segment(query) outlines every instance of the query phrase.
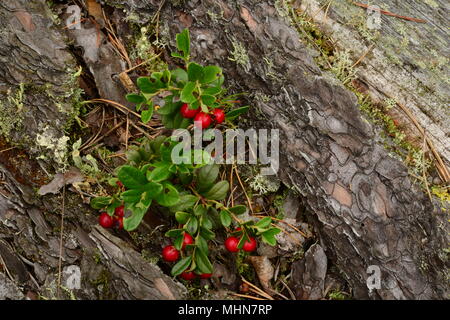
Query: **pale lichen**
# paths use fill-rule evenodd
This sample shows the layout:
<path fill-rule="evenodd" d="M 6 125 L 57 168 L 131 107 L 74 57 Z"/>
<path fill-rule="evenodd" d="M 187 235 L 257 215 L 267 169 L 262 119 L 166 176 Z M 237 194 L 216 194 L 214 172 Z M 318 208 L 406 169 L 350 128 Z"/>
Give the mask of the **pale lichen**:
<path fill-rule="evenodd" d="M 231 61 L 233 61 L 237 64 L 243 67 L 246 72 L 248 72 L 250 67 L 250 63 L 248 54 L 246 49 L 244 45 L 236 39 L 232 39 L 232 42 L 233 50 L 231 53 L 231 57 L 227 58 Z"/>
<path fill-rule="evenodd" d="M 36 145 L 41 148 L 42 151 L 40 156 L 37 158 L 42 159 L 49 159 L 49 152 L 54 161 L 62 168 L 65 168 L 67 165 L 67 161 L 66 157 L 67 151 L 67 143 L 70 139 L 69 137 L 65 136 L 58 137 L 54 129 L 50 128 L 50 126 L 46 125 L 41 132 L 36 135 Z"/>

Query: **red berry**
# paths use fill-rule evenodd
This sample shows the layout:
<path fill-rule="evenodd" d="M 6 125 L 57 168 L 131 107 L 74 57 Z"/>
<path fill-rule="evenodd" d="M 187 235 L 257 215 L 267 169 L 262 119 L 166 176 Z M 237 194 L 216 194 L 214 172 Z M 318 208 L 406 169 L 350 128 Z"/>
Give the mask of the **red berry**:
<path fill-rule="evenodd" d="M 218 124 L 222 123 L 225 119 L 225 114 L 223 110 L 217 108 L 212 111 L 213 116 Z"/>
<path fill-rule="evenodd" d="M 119 218 L 114 218 L 115 225 L 116 225 L 118 229 L 123 229 L 123 217 L 117 217 Z"/>
<path fill-rule="evenodd" d="M 115 215 L 120 218 L 124 217 L 124 206 L 122 205 L 118 207 L 115 210 Z"/>
<path fill-rule="evenodd" d="M 194 272 L 190 271 L 192 272 L 188 272 L 184 271 L 186 272 L 181 273 L 180 277 L 183 279 L 188 281 L 191 280 L 195 279 L 196 276 Z"/>
<path fill-rule="evenodd" d="M 196 126 L 202 129 L 205 129 L 209 127 L 212 121 L 211 116 L 208 114 L 203 112 L 199 112 L 195 117 L 194 119 Z"/>
<path fill-rule="evenodd" d="M 185 245 L 189 245 L 194 243 L 194 241 L 191 235 L 186 232 L 185 231 L 184 236 L 182 248 L 184 249 L 187 246 Z"/>
<path fill-rule="evenodd" d="M 188 104 L 183 104 L 180 111 L 183 117 L 186 118 L 194 118 L 200 110 L 200 108 L 194 109 L 189 109 L 189 108 Z"/>
<path fill-rule="evenodd" d="M 162 251 L 162 256 L 165 261 L 169 262 L 173 262 L 179 259 L 179 252 L 173 245 L 169 245 L 165 247 L 164 247 Z"/>
<path fill-rule="evenodd" d="M 247 252 L 251 252 L 255 250 L 256 250 L 257 244 L 256 240 L 252 237 L 250 237 L 250 241 L 245 241 L 243 246 L 242 249 Z"/>
<path fill-rule="evenodd" d="M 238 246 L 239 240 L 238 238 L 232 236 L 228 238 L 227 238 L 224 244 L 226 249 L 230 252 L 238 252 L 239 250 Z"/>
<path fill-rule="evenodd" d="M 121 181 L 118 181 L 116 182 L 117 186 L 120 186 L 118 187 L 123 188 L 124 185 L 123 184 Z"/>
<path fill-rule="evenodd" d="M 211 274 L 204 273 L 200 275 L 201 280 L 202 279 L 206 279 L 211 278 L 212 274 Z"/>
<path fill-rule="evenodd" d="M 109 215 L 105 212 L 104 212 L 100 214 L 99 219 L 99 223 L 102 227 L 107 228 L 111 228 L 114 224 L 114 218 Z"/>

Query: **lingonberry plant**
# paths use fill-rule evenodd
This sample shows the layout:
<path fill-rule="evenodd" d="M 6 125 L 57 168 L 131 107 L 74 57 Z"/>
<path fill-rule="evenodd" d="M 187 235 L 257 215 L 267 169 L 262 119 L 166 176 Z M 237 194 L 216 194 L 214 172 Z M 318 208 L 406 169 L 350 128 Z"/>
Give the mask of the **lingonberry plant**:
<path fill-rule="evenodd" d="M 247 111 L 249 106 L 237 108 L 225 114 L 224 110 L 232 107 L 235 102 L 236 95 L 225 96 L 227 91 L 223 86 L 224 78 L 221 68 L 213 65 L 205 66 L 190 61 L 190 44 L 189 29 L 185 30 L 176 36 L 177 47 L 179 52 L 171 53 L 173 57 L 180 58 L 184 63 L 184 67 L 171 70 L 167 69 L 157 72 L 153 72 L 150 77 L 140 77 L 136 82 L 141 92 L 137 94 L 133 93 L 126 96 L 127 100 L 136 104 L 136 109 L 141 112 L 141 119 L 145 124 L 150 120 L 154 112 L 154 97 L 164 94 L 164 106 L 156 111 L 161 117 L 163 123 L 166 128 L 187 128 L 194 120 L 200 122 L 203 129 L 207 128 L 213 123 L 221 124 L 226 118 L 230 120 Z"/>
<path fill-rule="evenodd" d="M 99 221 L 103 227 L 110 228 L 114 226 L 130 231 L 134 230 L 138 227 L 146 213 L 156 210 L 169 212 L 178 223 L 177 227 L 167 232 L 166 236 L 172 238 L 172 244 L 163 248 L 162 257 L 166 262 L 174 263 L 171 273 L 186 280 L 192 280 L 198 276 L 203 279 L 211 277 L 213 267 L 209 258 L 210 242 L 223 227 L 230 236 L 225 242 L 225 248 L 231 252 L 245 251 L 250 252 L 255 251 L 257 247 L 256 237 L 261 237 L 262 241 L 270 245 L 276 245 L 275 235 L 282 230 L 273 226 L 271 217 L 266 217 L 258 221 L 251 220 L 245 221 L 238 217 L 248 211 L 244 205 L 238 205 L 230 207 L 224 204 L 229 191 L 229 181 L 219 179 L 220 165 L 212 163 L 212 156 L 205 151 L 193 150 L 189 155 L 177 154 L 176 150 L 185 151 L 170 137 L 160 136 L 153 139 L 143 138 L 138 145 L 131 146 L 127 153 L 127 163 L 117 169 L 117 177 L 110 179 L 109 183 L 115 190 L 113 195 L 106 197 L 98 197 L 91 200 L 91 206 L 102 212 Z M 214 122 L 219 124 L 232 119 L 246 111 L 248 107 L 237 108 L 225 114 L 224 110 L 232 106 L 234 96 L 224 97 L 222 70 L 216 66 L 202 66 L 190 61 L 190 46 L 188 29 L 177 35 L 178 53 L 173 53 L 174 57 L 181 58 L 185 63 L 185 68 L 153 73 L 150 77 L 139 78 L 137 83 L 142 93 L 128 95 L 126 99 L 136 103 L 144 122 L 149 121 L 153 114 L 153 98 L 164 92 L 170 92 L 166 95 L 164 106 L 158 111 L 162 117 L 163 124 L 168 128 L 185 128 L 195 119 L 203 129 L 207 128 Z M 180 162 L 175 160 L 174 156 L 185 160 Z"/>

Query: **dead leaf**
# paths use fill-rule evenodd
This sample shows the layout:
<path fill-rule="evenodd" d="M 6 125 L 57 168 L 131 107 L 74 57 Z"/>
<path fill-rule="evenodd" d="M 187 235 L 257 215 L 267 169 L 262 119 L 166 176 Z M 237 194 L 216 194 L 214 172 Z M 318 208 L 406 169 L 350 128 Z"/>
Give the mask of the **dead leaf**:
<path fill-rule="evenodd" d="M 45 195 L 50 193 L 57 194 L 64 185 L 64 181 L 66 185 L 83 182 L 84 177 L 80 170 L 74 167 L 70 167 L 68 171 L 64 174 L 60 173 L 56 174 L 53 180 L 48 184 L 41 187 L 38 191 L 38 195 Z"/>
<path fill-rule="evenodd" d="M 264 290 L 271 292 L 270 280 L 273 278 L 274 274 L 274 269 L 270 261 L 267 256 L 252 256 L 248 257 L 248 259 L 252 264 L 258 276 L 258 278 Z"/>
<path fill-rule="evenodd" d="M 101 24 L 103 24 L 104 23 L 103 16 L 102 8 L 100 4 L 95 0 L 88 0 L 87 3 L 87 7 L 89 15 L 95 18 L 95 20 Z"/>
<path fill-rule="evenodd" d="M 22 25 L 26 32 L 34 32 L 36 28 L 32 20 L 32 18 L 31 14 L 25 11 L 18 11 L 14 14 L 19 21 Z"/>

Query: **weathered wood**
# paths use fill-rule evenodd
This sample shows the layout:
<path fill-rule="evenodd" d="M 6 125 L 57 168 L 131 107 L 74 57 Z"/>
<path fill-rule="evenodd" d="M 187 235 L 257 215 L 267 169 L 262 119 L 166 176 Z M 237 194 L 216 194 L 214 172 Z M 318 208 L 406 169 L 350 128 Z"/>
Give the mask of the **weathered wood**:
<path fill-rule="evenodd" d="M 95 215 L 89 207 L 80 203 L 77 195 L 66 193 L 64 213 L 65 220 L 62 247 L 61 285 L 69 291 L 57 290 L 59 274 L 60 240 L 60 225 L 62 209 L 62 195 L 43 197 L 41 201 L 34 196 L 34 191 L 28 186 L 18 183 L 9 172 L 0 166 L 0 296 L 18 299 L 17 292 L 21 290 L 40 294 L 45 299 L 63 298 L 90 299 L 182 299 L 186 291 L 182 285 L 163 273 L 158 266 L 144 259 L 138 251 L 112 233 L 93 227 L 97 224 Z M 72 274 L 78 270 L 78 274 Z"/>
<path fill-rule="evenodd" d="M 448 17 L 450 6 L 449 2 L 444 0 L 414 1 L 405 1 L 387 0 L 370 2 L 382 9 L 401 15 L 425 20 L 425 23 L 412 22 L 381 14 L 379 28 L 368 28 L 376 22 L 373 14 L 368 14 L 366 9 L 356 6 L 350 1 L 332 1 L 331 6 L 323 5 L 326 1 L 308 0 L 298 0 L 294 6 L 304 12 L 319 25 L 321 29 L 335 41 L 335 45 L 342 51 L 347 51 L 355 63 L 363 54 L 367 54 L 355 69 L 360 86 L 371 95 L 373 100 L 382 102 L 388 98 L 393 98 L 407 107 L 422 126 L 443 158 L 450 164 L 450 118 L 449 105 L 450 85 L 449 78 L 450 74 L 449 63 L 450 48 L 449 31 L 450 23 Z M 390 114 L 406 128 L 408 135 L 420 143 L 423 139 L 421 134 L 398 106 L 390 110 Z"/>
<path fill-rule="evenodd" d="M 228 1 L 189 1 L 182 9 L 166 6 L 161 11 L 161 30 L 170 31 L 163 35 L 171 39 L 186 26 L 190 28 L 193 45 L 192 59 L 201 63 L 222 65 L 226 73 L 229 85 L 237 91 L 249 92 L 253 120 L 244 123 L 254 126 L 280 128 L 282 137 L 280 175 L 284 182 L 295 187 L 303 195 L 305 203 L 315 217 L 327 254 L 346 276 L 353 289 L 355 298 L 408 299 L 445 298 L 448 293 L 445 271 L 448 222 L 438 203 L 434 206 L 420 189 L 412 183 L 403 164 L 390 156 L 378 143 L 373 128 L 361 116 L 355 96 L 329 75 L 321 72 L 312 59 L 311 52 L 299 40 L 298 34 L 279 14 L 272 1 L 267 3 L 252 0 Z M 381 289 L 370 293 L 366 285 L 367 269 L 371 265 L 379 266 L 382 272 Z"/>
<path fill-rule="evenodd" d="M 237 92 L 249 92 L 248 102 L 253 106 L 250 117 L 241 123 L 246 126 L 279 128 L 281 133 L 280 179 L 300 192 L 321 237 L 321 244 L 330 262 L 339 268 L 350 283 L 355 298 L 402 299 L 446 298 L 449 292 L 447 273 L 448 220 L 439 203 L 432 204 L 422 191 L 412 183 L 403 164 L 392 158 L 378 143 L 373 127 L 362 119 L 355 96 L 330 75 L 321 72 L 312 59 L 313 52 L 300 42 L 298 34 L 281 16 L 273 1 L 265 2 L 254 0 L 205 0 L 173 5 L 168 0 L 160 10 L 161 36 L 169 40 L 173 48 L 175 34 L 188 26 L 192 34 L 193 59 L 202 63 L 215 63 L 224 68 L 229 86 Z M 83 277 L 81 290 L 73 291 L 77 298 L 165 299 L 182 297 L 185 290 L 116 236 L 93 227 L 96 216 L 88 214 L 80 218 L 80 213 L 89 210 L 69 193 L 65 213 L 66 220 L 62 253 L 63 283 L 69 283 L 71 265 L 80 267 Z M 11 285 L 12 281 L 32 291 L 47 292 L 48 299 L 55 296 L 59 259 L 59 234 L 61 195 L 37 199 L 29 184 L 20 183 L 10 168 L 0 170 L 0 253 L 3 259 L 1 273 L 10 279 L 0 290 L 7 289 L 5 296 L 16 296 L 17 292 Z M 3 1 L 0 5 L 1 25 L 7 27 L 0 32 L 1 65 L 0 84 L 6 91 L 24 81 L 35 84 L 50 82 L 47 76 L 60 76 L 48 92 L 67 92 L 55 85 L 63 83 L 68 74 L 62 70 L 72 60 L 67 52 L 56 55 L 34 43 L 44 35 L 44 22 L 50 22 L 44 2 L 37 1 Z M 30 118 L 42 119 L 42 108 L 50 101 L 51 112 L 43 113 L 51 119 L 59 119 L 53 127 L 56 137 L 60 137 L 67 118 L 56 113 L 58 103 L 39 92 L 24 99 L 30 104 Z M 114 1 L 104 1 L 122 8 L 115 13 L 131 14 L 143 23 L 150 21 L 160 5 L 159 1 Z M 378 265 L 382 270 L 381 289 L 370 293 L 366 285 L 368 265 Z M 26 37 L 26 32 L 35 32 L 28 15 L 12 16 L 24 7 L 41 33 Z M 0 111 L 9 110 L 15 103 L 3 96 Z M 30 127 L 30 148 L 41 127 Z M 20 142 L 17 136 L 21 131 L 13 127 L 8 133 L 13 141 Z M 22 52 L 16 57 L 24 63 L 19 64 L 5 52 Z M 40 50 L 41 55 L 30 54 L 26 46 Z M 52 32 L 64 49 L 61 34 Z M 37 66 L 37 72 L 29 74 L 23 71 Z M 22 25 L 17 29 L 10 23 Z"/>
<path fill-rule="evenodd" d="M 76 71 L 76 61 L 67 49 L 67 45 L 61 31 L 55 28 L 52 13 L 44 1 L 4 0 L 0 4 L 0 133 L 14 144 L 26 147 L 35 157 L 39 156 L 54 165 L 60 167 L 64 166 L 68 138 L 64 134 L 64 130 L 74 118 L 77 113 L 76 104 L 79 98 L 80 93 L 77 82 Z"/>

